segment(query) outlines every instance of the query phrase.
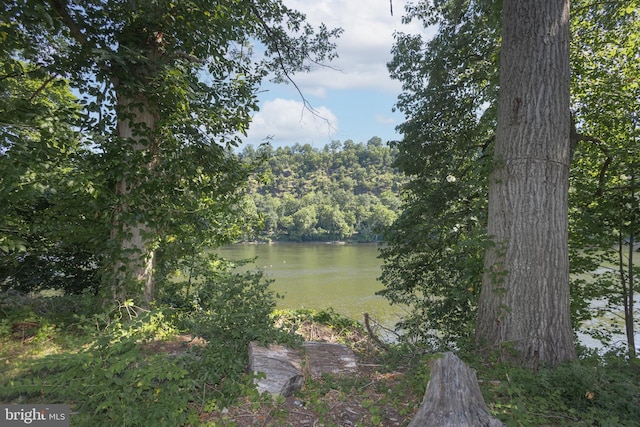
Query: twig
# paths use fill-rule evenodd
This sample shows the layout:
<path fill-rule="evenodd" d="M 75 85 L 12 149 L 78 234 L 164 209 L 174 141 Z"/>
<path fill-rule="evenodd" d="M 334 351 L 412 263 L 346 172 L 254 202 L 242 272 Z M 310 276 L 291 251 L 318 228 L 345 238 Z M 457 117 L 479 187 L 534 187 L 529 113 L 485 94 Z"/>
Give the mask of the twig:
<path fill-rule="evenodd" d="M 41 91 L 45 89 L 48 84 L 54 80 L 57 76 L 54 74 L 49 78 L 44 81 L 37 90 L 33 92 L 29 99 L 29 102 L 33 101 L 33 100 Z"/>
<path fill-rule="evenodd" d="M 280 42 L 266 22 L 255 6 L 252 5 L 251 8 L 254 14 L 257 18 L 265 32 L 274 45 L 275 52 L 279 59 L 277 63 L 286 80 L 291 83 L 301 98 L 303 103 L 304 108 L 311 112 L 314 116 L 319 118 L 325 122 L 331 130 L 337 130 L 326 117 L 322 116 L 310 103 L 306 98 L 298 85 L 285 67 L 285 57 L 290 58 L 287 48 L 284 54 Z M 325 64 L 321 64 L 307 56 L 307 59 L 313 63 L 319 65 L 326 66 Z"/>
<path fill-rule="evenodd" d="M 381 341 L 379 337 L 375 334 L 371 327 L 370 322 L 370 318 L 369 314 L 365 312 L 364 314 L 364 318 L 365 326 L 369 335 L 375 343 L 385 350 L 389 350 L 389 346 L 385 343 Z"/>

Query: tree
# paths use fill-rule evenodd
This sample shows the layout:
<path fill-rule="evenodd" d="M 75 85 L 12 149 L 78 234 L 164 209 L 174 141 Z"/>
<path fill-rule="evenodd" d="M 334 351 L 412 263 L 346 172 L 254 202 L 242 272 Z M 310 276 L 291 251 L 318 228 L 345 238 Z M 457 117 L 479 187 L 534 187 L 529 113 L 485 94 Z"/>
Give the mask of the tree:
<path fill-rule="evenodd" d="M 318 211 L 318 231 L 325 232 L 330 239 L 340 240 L 353 234 L 353 227 L 349 225 L 345 219 L 345 214 L 340 208 L 334 204 L 329 204 L 325 203 L 320 205 Z"/>
<path fill-rule="evenodd" d="M 373 239 L 376 240 L 383 230 L 389 227 L 394 222 L 397 217 L 396 212 L 388 207 L 381 203 L 378 203 L 372 207 L 367 223 L 369 233 L 373 234 Z"/>
<path fill-rule="evenodd" d="M 304 22 L 304 16 L 275 0 L 210 2 L 206 1 L 178 2 L 163 0 L 147 1 L 51 0 L 46 2 L 9 0 L 2 7 L 3 27 L 11 38 L 22 40 L 12 53 L 54 75 L 68 79 L 85 103 L 85 135 L 102 154 L 106 189 L 110 190 L 111 246 L 108 270 L 115 300 L 134 298 L 148 304 L 154 297 L 155 271 L 159 271 L 157 253 L 162 246 L 176 241 L 176 233 L 196 231 L 184 222 L 218 224 L 215 233 L 222 242 L 231 228 L 221 213 L 231 206 L 239 184 L 247 175 L 228 148 L 239 143 L 249 124 L 251 112 L 257 109 L 256 92 L 261 81 L 271 72 L 276 80 L 285 81 L 295 72 L 309 70 L 310 64 L 332 59 L 334 52 L 330 39 L 339 34 L 339 30 L 330 31 L 323 26 L 316 32 Z M 260 59 L 253 53 L 252 44 L 257 44 L 264 55 Z M 173 254 L 194 252 L 184 247 Z M 215 212 L 215 222 L 207 210 Z"/>
<path fill-rule="evenodd" d="M 381 293 L 393 302 L 410 304 L 413 308 L 403 325 L 407 337 L 443 344 L 473 335 L 483 265 L 487 215 L 487 180 L 493 155 L 496 115 L 500 14 L 499 3 L 479 0 L 468 2 L 420 2 L 408 7 L 405 20 L 420 19 L 427 26 L 438 25 L 438 33 L 428 41 L 417 35 L 397 34 L 393 60 L 389 65 L 391 75 L 402 82 L 404 88 L 396 106 L 408 117 L 399 128 L 404 139 L 398 143 L 396 166 L 411 178 L 404 190 L 403 212 L 387 232 L 382 278 L 385 288 Z M 572 271 L 571 306 L 574 328 L 589 318 L 600 316 L 603 310 L 590 310 L 591 300 L 605 298 L 611 302 L 610 310 L 621 310 L 622 302 L 634 290 L 629 281 L 636 274 L 626 260 L 630 259 L 627 245 L 621 258 L 618 253 L 618 231 L 624 229 L 623 236 L 627 236 L 634 213 L 631 192 L 623 197 L 621 193 L 630 190 L 629 181 L 632 159 L 636 159 L 633 106 L 637 101 L 637 2 L 628 3 L 579 1 L 572 15 L 572 107 L 576 126 L 570 133 L 572 144 L 577 144 L 571 178 L 571 265 Z M 596 273 L 624 259 L 626 264 L 615 274 L 627 284 Z"/>
<path fill-rule="evenodd" d="M 384 288 L 380 293 L 392 302 L 413 307 L 409 314 L 399 325 L 405 333 L 403 338 L 435 345 L 446 345 L 472 337 L 481 275 L 486 221 L 486 184 L 495 127 L 495 102 L 497 90 L 499 31 L 499 12 L 494 1 L 464 2 L 422 2 L 407 10 L 405 21 L 419 19 L 427 27 L 438 25 L 438 32 L 430 41 L 413 34 L 397 34 L 389 69 L 392 77 L 402 82 L 403 91 L 396 106 L 407 118 L 397 129 L 403 134 L 402 140 L 394 144 L 397 149 L 395 164 L 409 179 L 403 190 L 402 212 L 384 235 L 385 245 L 380 252 L 384 260 L 381 278 Z"/>
<path fill-rule="evenodd" d="M 108 235 L 108 228 L 97 226 L 93 218 L 99 217 L 96 188 L 84 161 L 90 156 L 79 135 L 74 129 L 80 117 L 80 107 L 65 81 L 23 61 L 10 59 L 6 53 L 15 41 L 5 39 L 0 57 L 7 73 L 0 82 L 0 192 L 0 288 L 30 292 L 45 289 L 61 289 L 68 293 L 97 291 L 99 282 L 96 266 L 99 261 L 98 255 L 92 251 L 94 242 Z"/>
<path fill-rule="evenodd" d="M 637 35 L 640 30 L 639 2 L 614 3 L 594 3 L 577 0 L 574 4 L 572 51 L 573 82 L 572 87 L 573 105 L 576 127 L 574 132 L 577 145 L 572 168 L 570 202 L 570 241 L 575 245 L 572 255 L 572 273 L 579 273 L 573 281 L 574 292 L 586 294 L 602 303 L 604 310 L 590 311 L 587 305 L 581 305 L 581 320 L 606 315 L 616 319 L 621 311 L 622 329 L 613 331 L 626 334 L 629 357 L 635 357 L 635 334 L 637 318 L 634 305 L 635 283 L 638 272 L 637 258 L 634 246 L 638 241 L 638 177 L 640 130 L 637 104 L 640 97 L 640 68 L 638 64 L 640 45 Z M 601 328 L 588 332 L 610 344 L 611 334 Z M 611 325 L 620 324 L 614 320 Z"/>
<path fill-rule="evenodd" d="M 543 2 L 512 1 L 503 3 L 498 118 L 493 166 L 489 180 L 488 234 L 493 243 L 488 249 L 485 258 L 485 270 L 478 308 L 477 339 L 480 344 L 498 348 L 508 346 L 517 351 L 516 360 L 524 366 L 533 367 L 545 363 L 553 366 L 576 357 L 573 341 L 569 304 L 568 209 L 568 193 L 570 157 L 569 62 L 569 0 Z"/>
<path fill-rule="evenodd" d="M 391 165 L 389 160 L 395 151 L 381 142 L 380 138 L 374 137 L 366 144 L 349 142 L 345 144 L 348 149 L 341 149 L 341 143 L 336 141 L 320 150 L 307 145 L 296 144 L 292 147 L 283 147 L 273 150 L 267 145 L 256 151 L 244 149 L 243 160 L 252 161 L 258 158 L 258 154 L 265 156 L 265 161 L 252 176 L 247 186 L 246 197 L 255 200 L 255 205 L 259 208 L 264 230 L 254 230 L 253 238 L 288 240 L 333 240 L 354 239 L 360 241 L 378 240 L 379 226 L 391 222 L 398 212 L 400 201 L 396 193 L 404 180 Z"/>
<path fill-rule="evenodd" d="M 313 240 L 316 233 L 317 215 L 316 208 L 312 205 L 308 206 L 305 206 L 295 212 L 292 216 L 292 220 L 293 224 L 290 228 L 290 234 L 294 240 Z"/>

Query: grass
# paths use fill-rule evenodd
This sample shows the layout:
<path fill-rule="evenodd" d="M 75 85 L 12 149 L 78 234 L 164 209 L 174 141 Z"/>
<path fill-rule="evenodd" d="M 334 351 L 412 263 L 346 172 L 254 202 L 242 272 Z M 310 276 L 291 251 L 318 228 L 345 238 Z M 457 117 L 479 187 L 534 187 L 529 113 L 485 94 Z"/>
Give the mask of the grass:
<path fill-rule="evenodd" d="M 429 378 L 428 363 L 432 355 L 414 347 L 399 344 L 382 349 L 358 323 L 342 317 L 330 310 L 318 313 L 304 310 L 273 313 L 272 321 L 284 335 L 344 343 L 354 349 L 361 361 L 357 373 L 346 377 L 326 375 L 316 379 L 307 378 L 301 391 L 291 397 L 274 399 L 257 393 L 252 385 L 252 377 L 244 373 L 243 344 L 213 339 L 196 341 L 167 311 L 157 310 L 132 318 L 119 316 L 119 311 L 108 314 L 90 312 L 92 304 L 60 300 L 60 305 L 25 300 L 18 304 L 0 304 L 0 401 L 19 403 L 66 403 L 72 406 L 71 426 L 129 425 L 134 426 L 313 426 L 406 426 L 419 407 Z M 558 368 L 533 372 L 479 357 L 470 351 L 458 355 L 475 369 L 486 401 L 493 414 L 509 426 L 640 426 L 640 364 L 617 354 L 600 355 L 583 353 L 580 360 L 562 365 Z"/>

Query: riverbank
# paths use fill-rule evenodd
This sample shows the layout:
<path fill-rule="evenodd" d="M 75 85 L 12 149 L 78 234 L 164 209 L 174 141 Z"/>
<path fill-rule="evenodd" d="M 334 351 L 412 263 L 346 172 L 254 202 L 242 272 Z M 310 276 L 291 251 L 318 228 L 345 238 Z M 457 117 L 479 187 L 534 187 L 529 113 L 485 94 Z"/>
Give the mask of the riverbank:
<path fill-rule="evenodd" d="M 233 366 L 240 354 L 236 353 L 227 358 L 210 357 L 227 353 L 213 341 L 191 341 L 186 331 L 178 331 L 169 319 L 153 316 L 144 321 L 120 322 L 113 319 L 110 327 L 90 328 L 98 318 L 53 324 L 44 317 L 22 316 L 23 321 L 31 320 L 29 330 L 11 331 L 5 322 L 0 334 L 0 402 L 41 403 L 62 402 L 72 406 L 72 426 L 89 426 L 115 424 L 168 426 L 319 426 L 406 426 L 419 406 L 429 378 L 429 362 L 435 355 L 422 349 L 401 344 L 382 349 L 359 324 L 330 312 L 291 311 L 274 314 L 274 321 L 282 328 L 308 340 L 322 340 L 347 344 L 357 353 L 360 367 L 355 374 L 341 377 L 328 375 L 317 379 L 307 378 L 301 391 L 286 399 L 258 395 L 251 385 L 251 378 L 242 374 L 243 365 Z M 541 369 L 534 372 L 499 363 L 498 359 L 462 351 L 458 355 L 476 371 L 484 397 L 493 415 L 508 425 L 582 426 L 609 425 L 636 427 L 640 414 L 640 364 L 614 355 L 600 356 L 583 353 L 580 360 L 564 364 L 553 370 Z M 230 375 L 215 382 L 207 378 L 218 370 L 240 370 L 240 375 Z M 20 316 L 11 312 L 15 324 Z M 204 358 L 205 366 L 196 358 Z M 192 387 L 204 383 L 206 387 Z"/>

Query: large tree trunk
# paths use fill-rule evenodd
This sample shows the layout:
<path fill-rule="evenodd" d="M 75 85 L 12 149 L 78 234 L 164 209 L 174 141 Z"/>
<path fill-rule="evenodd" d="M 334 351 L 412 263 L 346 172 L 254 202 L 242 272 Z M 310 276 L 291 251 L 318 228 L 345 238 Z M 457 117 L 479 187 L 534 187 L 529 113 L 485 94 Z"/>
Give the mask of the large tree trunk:
<path fill-rule="evenodd" d="M 521 365 L 534 368 L 541 362 L 553 365 L 576 357 L 571 326 L 569 304 L 568 217 L 568 192 L 570 153 L 569 66 L 569 0 L 552 0 L 540 2 L 525 0 L 504 0 L 503 5 L 500 86 L 494 168 L 489 178 L 489 204 L 488 235 L 496 245 L 486 250 L 485 271 L 478 312 L 477 339 L 479 344 L 509 352 Z"/>
<path fill-rule="evenodd" d="M 114 219 L 111 237 L 117 244 L 119 252 L 113 267 L 114 271 L 112 288 L 114 300 L 123 302 L 130 298 L 141 302 L 146 307 L 154 300 L 155 234 L 144 218 L 149 207 L 140 193 L 145 180 L 150 179 L 153 173 L 154 163 L 153 155 L 155 148 L 153 133 L 156 126 L 157 118 L 143 96 L 130 97 L 118 95 L 118 115 L 117 136 L 123 141 L 125 157 L 122 161 L 126 169 L 121 180 L 116 185 L 116 195 L 121 202 L 117 208 L 118 212 Z"/>

